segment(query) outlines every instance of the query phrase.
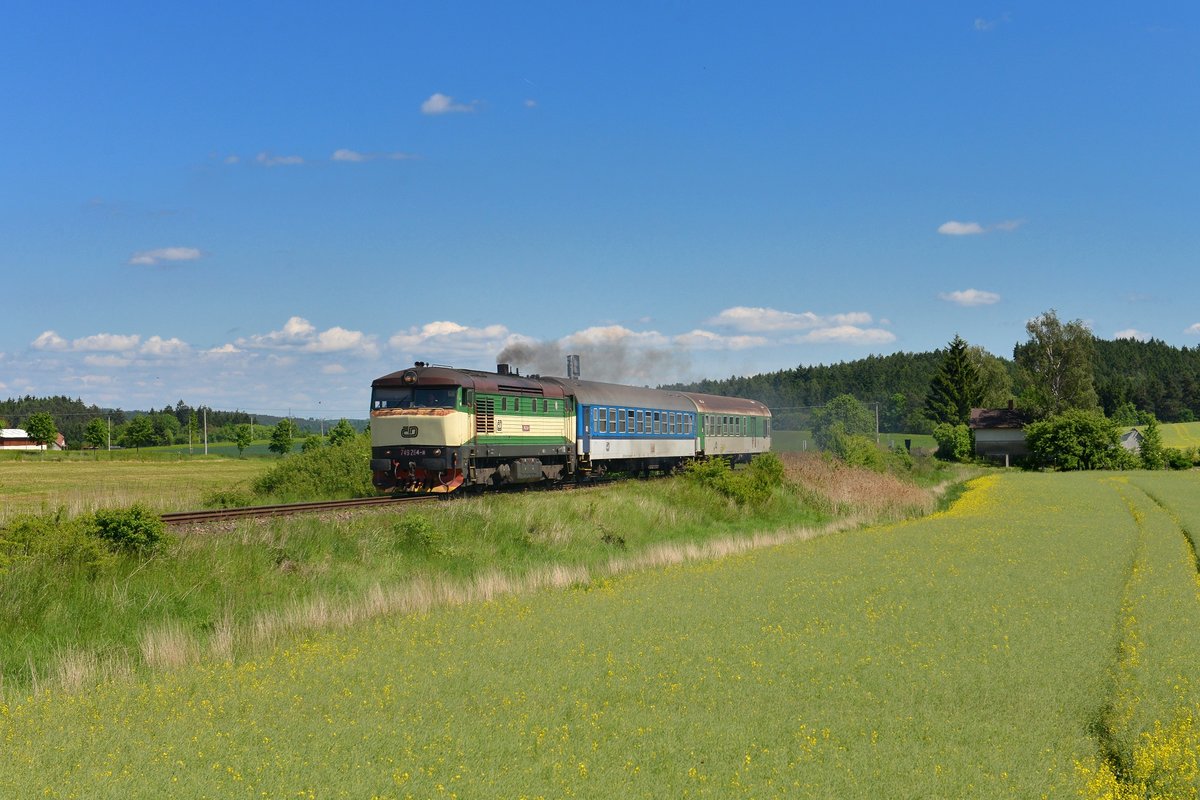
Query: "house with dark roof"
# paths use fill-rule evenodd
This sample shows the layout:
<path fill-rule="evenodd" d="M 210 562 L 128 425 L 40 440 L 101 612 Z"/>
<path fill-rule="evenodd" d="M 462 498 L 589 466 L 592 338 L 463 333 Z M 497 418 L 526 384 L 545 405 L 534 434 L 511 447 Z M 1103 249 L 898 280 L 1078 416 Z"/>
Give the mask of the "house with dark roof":
<path fill-rule="evenodd" d="M 1029 452 L 1026 443 L 1024 430 L 1027 420 L 1023 413 L 1015 409 L 1011 400 L 1007 408 L 997 409 L 973 408 L 970 413 L 969 426 L 974 435 L 976 456 L 1005 462 L 1006 467 L 1011 459 L 1027 456 Z"/>

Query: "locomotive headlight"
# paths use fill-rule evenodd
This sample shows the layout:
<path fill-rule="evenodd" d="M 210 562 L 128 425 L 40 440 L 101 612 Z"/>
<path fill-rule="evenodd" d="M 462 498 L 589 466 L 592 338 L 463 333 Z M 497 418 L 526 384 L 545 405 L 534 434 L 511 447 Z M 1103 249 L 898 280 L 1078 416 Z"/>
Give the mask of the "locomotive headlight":
<path fill-rule="evenodd" d="M 433 450 L 433 455 L 435 456 L 439 456 L 442 454 L 442 450 L 440 448 Z"/>
<path fill-rule="evenodd" d="M 405 372 L 402 377 L 402 382 L 407 385 L 411 385 L 417 383 L 417 376 L 414 371 L 410 370 Z"/>

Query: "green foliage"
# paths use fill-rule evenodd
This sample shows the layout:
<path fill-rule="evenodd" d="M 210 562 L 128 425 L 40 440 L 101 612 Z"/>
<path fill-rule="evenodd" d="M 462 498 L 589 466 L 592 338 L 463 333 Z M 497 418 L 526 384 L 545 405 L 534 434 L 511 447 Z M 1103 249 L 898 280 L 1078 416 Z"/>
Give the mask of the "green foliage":
<path fill-rule="evenodd" d="M 983 396 L 981 387 L 979 371 L 971 357 L 967 342 L 956 334 L 949 346 L 936 374 L 931 381 L 925 400 L 925 414 L 933 423 L 966 424 L 969 420 L 971 408 L 978 407 Z"/>
<path fill-rule="evenodd" d="M 1168 465 L 1164 451 L 1161 433 L 1157 420 L 1151 415 L 1142 432 L 1142 439 L 1140 447 L 1140 454 L 1143 468 L 1153 470 L 1163 469 Z"/>
<path fill-rule="evenodd" d="M 1163 455 L 1166 466 L 1173 470 L 1187 470 L 1192 468 L 1195 464 L 1195 459 L 1190 451 L 1178 448 L 1163 448 Z"/>
<path fill-rule="evenodd" d="M 47 445 L 56 441 L 58 433 L 53 416 L 47 412 L 35 412 L 25 422 L 25 430 L 34 441 L 41 445 Z"/>
<path fill-rule="evenodd" d="M 248 489 L 238 488 L 215 489 L 205 494 L 201 504 L 206 508 L 236 508 L 254 505 L 256 501 L 255 496 Z"/>
<path fill-rule="evenodd" d="M 89 422 L 84 432 L 83 441 L 87 445 L 98 450 L 107 447 L 110 434 L 107 421 L 101 418 L 95 418 Z"/>
<path fill-rule="evenodd" d="M 121 509 L 100 509 L 84 521 L 92 535 L 108 543 L 116 550 L 145 554 L 153 552 L 163 541 L 165 534 L 165 527 L 159 516 L 141 504 L 136 504 L 130 507 Z"/>
<path fill-rule="evenodd" d="M 270 439 L 269 450 L 282 456 L 291 452 L 296 431 L 294 424 L 289 419 L 285 418 L 279 421 L 274 427 Z"/>
<path fill-rule="evenodd" d="M 352 425 L 343 417 L 329 432 L 328 437 L 330 446 L 336 446 L 349 443 L 353 441 L 357 435 Z"/>
<path fill-rule="evenodd" d="M 776 454 L 767 452 L 754 457 L 746 468 L 734 471 L 724 459 L 716 458 L 691 462 L 686 466 L 684 474 L 688 479 L 735 501 L 738 505 L 760 507 L 769 501 L 776 490 L 784 485 L 784 470 L 783 463 Z"/>
<path fill-rule="evenodd" d="M 851 395 L 843 394 L 833 399 L 825 406 L 814 413 L 812 432 L 814 440 L 821 449 L 830 449 L 834 447 L 841 436 L 872 435 L 875 430 L 875 418 L 868 408 Z"/>
<path fill-rule="evenodd" d="M 1077 320 L 1064 324 L 1059 320 L 1055 311 L 1051 309 L 1026 324 L 1029 341 L 1016 347 L 1014 353 L 1023 385 L 1022 406 L 1040 418 L 1061 414 L 1070 409 L 1092 411 L 1099 407 L 1093 376 L 1094 336 L 1082 321 Z"/>
<path fill-rule="evenodd" d="M 953 425 L 946 423 L 940 423 L 934 427 L 933 436 L 938 445 L 937 456 L 945 460 L 965 462 L 970 459 L 973 451 L 971 431 L 966 424 Z"/>
<path fill-rule="evenodd" d="M 985 408 L 997 408 L 1004 407 L 1012 397 L 1012 363 L 993 355 L 980 346 L 972 346 L 969 350 L 969 356 L 979 375 L 980 398 L 978 405 Z"/>
<path fill-rule="evenodd" d="M 301 447 L 301 453 L 307 453 L 324 446 L 324 440 L 319 434 L 311 434 L 303 440 Z"/>
<path fill-rule="evenodd" d="M 1136 457 L 1120 446 L 1120 428 L 1099 412 L 1072 409 L 1030 424 L 1025 429 L 1027 445 L 1034 463 L 1044 466 L 1053 466 L 1063 470 L 1119 469 L 1135 467 Z"/>
<path fill-rule="evenodd" d="M 252 441 L 252 430 L 250 424 L 239 424 L 234 426 L 233 433 L 233 440 L 238 450 L 239 457 L 243 455 L 245 449 L 251 445 Z"/>
<path fill-rule="evenodd" d="M 357 437 L 349 444 L 337 447 L 322 447 L 293 455 L 278 462 L 252 483 L 252 490 L 260 499 L 266 497 L 282 501 L 301 501 L 345 497 L 369 496 L 376 493 L 371 481 L 369 441 L 364 437 Z"/>
<path fill-rule="evenodd" d="M 421 514 L 413 513 L 403 514 L 393 527 L 393 532 L 397 540 L 407 546 L 433 554 L 444 554 L 447 550 L 447 536 L 445 530 L 437 526 L 427 517 Z"/>
<path fill-rule="evenodd" d="M 132 419 L 125 427 L 119 439 L 122 446 L 138 449 L 142 446 L 153 445 L 157 438 L 153 423 L 150 417 L 146 415 L 141 415 Z"/>
<path fill-rule="evenodd" d="M 24 515 L 14 518 L 0 530 L 0 560 L 13 564 L 28 562 L 37 565 L 73 566 L 82 569 L 86 575 L 93 575 L 112 561 L 114 553 L 104 542 L 92 534 L 91 528 L 86 519 L 67 519 L 61 512 L 48 515 Z"/>

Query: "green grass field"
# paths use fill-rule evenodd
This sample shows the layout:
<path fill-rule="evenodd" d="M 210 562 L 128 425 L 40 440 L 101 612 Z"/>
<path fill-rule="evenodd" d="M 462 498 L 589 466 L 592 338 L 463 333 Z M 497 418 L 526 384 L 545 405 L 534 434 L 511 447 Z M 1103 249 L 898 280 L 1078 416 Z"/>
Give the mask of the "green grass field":
<path fill-rule="evenodd" d="M 1193 534 L 1200 529 L 1200 475 L 1194 473 L 1006 474 L 981 477 L 952 509 L 925 519 L 797 541 L 714 559 L 569 581 L 561 588 L 522 592 L 374 619 L 336 632 L 280 640 L 278 648 L 254 657 L 212 661 L 72 694 L 56 691 L 9 699 L 0 709 L 6 768 L 0 771 L 0 797 L 433 797 L 1194 797 L 1197 789 L 1200 601 Z"/>
<path fill-rule="evenodd" d="M 1181 449 L 1200 448 L 1200 422 L 1192 422 L 1188 423 L 1160 423 L 1160 429 L 1164 446 Z"/>
<path fill-rule="evenodd" d="M 36 455 L 0 459 L 0 523 L 19 514 L 32 513 L 51 513 L 62 507 L 71 515 L 100 508 L 142 503 L 157 511 L 198 509 L 205 493 L 251 479 L 264 472 L 275 461 L 268 459 L 231 459 L 219 457 L 120 459 L 108 460 L 103 453 L 98 457 L 73 454 L 69 457 L 45 458 Z"/>

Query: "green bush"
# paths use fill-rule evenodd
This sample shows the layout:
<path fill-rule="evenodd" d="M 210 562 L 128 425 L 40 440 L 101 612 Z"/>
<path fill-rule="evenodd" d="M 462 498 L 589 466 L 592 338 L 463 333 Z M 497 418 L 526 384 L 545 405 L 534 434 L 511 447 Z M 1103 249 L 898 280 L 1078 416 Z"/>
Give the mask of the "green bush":
<path fill-rule="evenodd" d="M 95 512 L 90 518 L 84 517 L 81 521 L 90 534 L 106 542 L 114 549 L 127 552 L 148 553 L 154 551 L 163 541 L 166 527 L 159 516 L 141 504 L 136 504 L 130 507 L 122 509 L 102 509 Z"/>
<path fill-rule="evenodd" d="M 1118 426 L 1099 412 L 1073 409 L 1030 424 L 1026 428 L 1026 440 L 1033 461 L 1043 466 L 1053 466 L 1063 470 L 1128 469 L 1138 467 L 1140 460 L 1137 455 L 1120 446 L 1120 434 Z"/>
<path fill-rule="evenodd" d="M 410 547 L 432 553 L 441 553 L 446 551 L 446 535 L 444 531 L 434 526 L 430 519 L 421 514 L 410 513 L 402 516 L 393 528 L 397 540 Z"/>
<path fill-rule="evenodd" d="M 254 505 L 256 497 L 247 489 L 239 488 L 213 490 L 203 496 L 202 505 L 206 508 L 236 508 Z"/>
<path fill-rule="evenodd" d="M 376 493 L 371 483 L 370 446 L 368 437 L 359 437 L 352 441 L 337 447 L 322 447 L 285 457 L 252 483 L 252 492 L 261 499 L 267 497 L 285 501 L 300 501 L 347 497 L 369 496 Z"/>
<path fill-rule="evenodd" d="M 940 423 L 934 426 L 933 437 L 938 445 L 936 456 L 944 460 L 957 461 L 966 461 L 971 457 L 973 449 L 970 428 L 964 424 L 952 425 L 948 423 Z"/>
<path fill-rule="evenodd" d="M 62 565 L 75 565 L 93 573 L 113 561 L 113 552 L 104 541 L 90 534 L 86 519 L 68 520 L 60 512 L 52 515 L 28 515 L 15 518 L 0 530 L 0 565 L 28 561 Z"/>
<path fill-rule="evenodd" d="M 1194 464 L 1193 454 L 1185 450 L 1177 448 L 1164 448 L 1163 453 L 1167 467 L 1174 470 L 1182 470 L 1191 469 Z"/>
<path fill-rule="evenodd" d="M 768 452 L 754 457 L 745 469 L 734 471 L 725 459 L 717 458 L 691 462 L 685 468 L 685 476 L 696 483 L 733 500 L 740 505 L 760 506 L 768 502 L 775 491 L 784 484 L 784 465 L 776 454 Z"/>

